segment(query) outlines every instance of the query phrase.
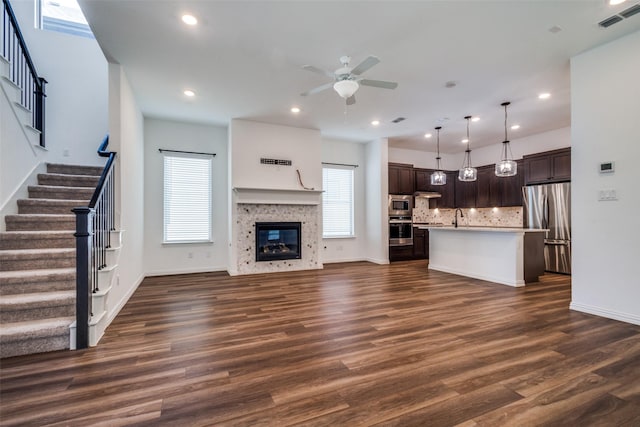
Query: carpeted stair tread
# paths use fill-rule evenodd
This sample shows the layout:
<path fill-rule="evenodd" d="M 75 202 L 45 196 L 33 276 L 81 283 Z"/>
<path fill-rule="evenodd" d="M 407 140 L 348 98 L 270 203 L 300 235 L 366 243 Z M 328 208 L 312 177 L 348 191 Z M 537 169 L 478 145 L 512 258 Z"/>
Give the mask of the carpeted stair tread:
<path fill-rule="evenodd" d="M 67 277 L 75 278 L 76 268 L 53 268 L 51 269 L 25 270 L 7 271 L 0 271 L 0 284 L 11 283 L 24 282 L 31 279 L 32 280 L 46 281 Z"/>
<path fill-rule="evenodd" d="M 91 187 L 95 188 L 97 185 L 100 177 L 91 175 L 74 175 L 68 174 L 46 173 L 44 174 L 38 174 L 38 184 L 41 185 L 66 186 L 81 187 Z"/>
<path fill-rule="evenodd" d="M 70 212 L 63 214 L 24 214 L 6 215 L 5 219 L 7 231 L 25 231 L 48 230 L 75 230 L 75 215 Z"/>
<path fill-rule="evenodd" d="M 14 342 L 20 339 L 30 339 L 51 337 L 63 334 L 69 334 L 69 326 L 75 321 L 75 317 L 63 317 L 61 318 L 55 318 L 31 321 L 15 322 L 4 325 L 0 330 L 0 344 L 4 344 Z"/>
<path fill-rule="evenodd" d="M 24 270 L 0 271 L 0 294 L 3 298 L 7 295 L 25 294 L 39 292 L 64 291 L 75 290 L 76 286 L 76 271 L 74 267 L 68 268 L 51 268 Z"/>
<path fill-rule="evenodd" d="M 17 201 L 18 207 L 18 214 L 68 214 L 73 208 L 80 207 L 85 207 L 89 205 L 89 200 L 57 199 L 22 199 Z"/>
<path fill-rule="evenodd" d="M 47 163 L 47 172 L 49 173 L 66 174 L 81 175 L 100 176 L 104 168 L 105 167 L 99 166 L 73 165 L 51 163 Z"/>
<path fill-rule="evenodd" d="M 74 267 L 76 258 L 76 248 L 54 248 L 52 249 L 28 249 L 0 250 L 0 270 L 5 271 L 10 271 L 36 269 L 47 269 L 59 267 Z"/>
<path fill-rule="evenodd" d="M 0 310 L 14 310 L 23 306 L 28 306 L 31 308 L 39 308 L 55 306 L 66 304 L 74 304 L 76 292 L 75 291 L 58 291 L 46 292 L 23 294 L 7 295 L 0 299 Z"/>
<path fill-rule="evenodd" d="M 28 186 L 29 198 L 32 199 L 75 199 L 90 200 L 95 190 L 93 187 L 55 186 L 57 185 L 36 185 L 32 186 Z"/>
<path fill-rule="evenodd" d="M 73 230 L 41 230 L 37 231 L 14 231 L 0 232 L 0 250 L 15 249 L 57 248 L 70 248 L 75 247 L 75 239 Z"/>

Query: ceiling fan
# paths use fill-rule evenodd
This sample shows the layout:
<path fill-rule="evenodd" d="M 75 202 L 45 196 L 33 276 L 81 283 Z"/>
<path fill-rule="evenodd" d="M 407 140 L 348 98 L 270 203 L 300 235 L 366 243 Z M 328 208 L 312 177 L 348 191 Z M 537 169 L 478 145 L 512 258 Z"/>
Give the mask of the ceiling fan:
<path fill-rule="evenodd" d="M 314 88 L 308 91 L 301 93 L 302 96 L 312 95 L 332 87 L 342 98 L 346 99 L 346 104 L 351 105 L 355 103 L 355 93 L 358 89 L 360 85 L 389 89 L 394 89 L 399 85 L 395 82 L 365 79 L 361 75 L 381 61 L 376 56 L 370 56 L 353 68 L 349 68 L 350 56 L 343 56 L 339 59 L 342 66 L 334 72 L 324 70 L 311 65 L 304 65 L 303 69 L 329 77 L 333 79 L 333 81 Z"/>

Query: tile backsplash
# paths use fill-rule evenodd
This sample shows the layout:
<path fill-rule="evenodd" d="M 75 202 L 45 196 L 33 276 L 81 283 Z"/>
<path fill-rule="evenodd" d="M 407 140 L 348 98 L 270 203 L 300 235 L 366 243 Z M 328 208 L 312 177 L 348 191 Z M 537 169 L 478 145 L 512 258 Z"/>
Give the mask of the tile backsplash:
<path fill-rule="evenodd" d="M 520 205 L 515 207 L 485 208 L 480 208 L 462 209 L 464 216 L 462 219 L 458 219 L 459 224 L 474 226 L 515 227 L 523 227 L 523 209 Z M 416 198 L 413 213 L 413 223 L 441 223 L 447 225 L 453 224 L 455 211 L 454 209 L 429 209 L 428 203 L 429 199 Z"/>

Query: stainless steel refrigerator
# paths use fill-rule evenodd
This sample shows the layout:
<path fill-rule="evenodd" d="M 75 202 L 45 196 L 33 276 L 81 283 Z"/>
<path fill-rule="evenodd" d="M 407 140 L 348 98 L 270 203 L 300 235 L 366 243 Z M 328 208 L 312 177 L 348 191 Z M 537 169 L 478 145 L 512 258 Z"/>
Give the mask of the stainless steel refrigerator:
<path fill-rule="evenodd" d="M 544 242 L 545 269 L 548 271 L 569 274 L 571 273 L 571 219 L 570 196 L 570 183 L 537 185 L 523 187 L 524 213 L 524 226 L 531 228 L 548 229 Z"/>

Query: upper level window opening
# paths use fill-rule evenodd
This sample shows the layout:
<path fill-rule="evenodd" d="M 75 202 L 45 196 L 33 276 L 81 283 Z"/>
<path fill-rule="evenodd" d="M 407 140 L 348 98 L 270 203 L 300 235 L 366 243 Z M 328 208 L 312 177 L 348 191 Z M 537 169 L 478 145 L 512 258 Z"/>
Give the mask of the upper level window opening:
<path fill-rule="evenodd" d="M 89 38 L 95 38 L 78 4 L 77 0 L 35 0 L 36 4 L 36 11 L 37 27 L 41 29 L 56 31 Z"/>

